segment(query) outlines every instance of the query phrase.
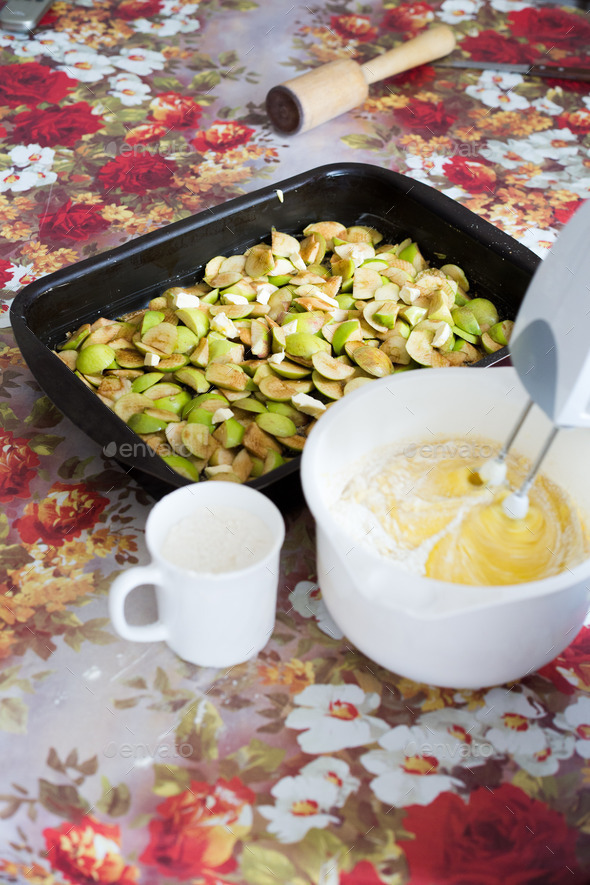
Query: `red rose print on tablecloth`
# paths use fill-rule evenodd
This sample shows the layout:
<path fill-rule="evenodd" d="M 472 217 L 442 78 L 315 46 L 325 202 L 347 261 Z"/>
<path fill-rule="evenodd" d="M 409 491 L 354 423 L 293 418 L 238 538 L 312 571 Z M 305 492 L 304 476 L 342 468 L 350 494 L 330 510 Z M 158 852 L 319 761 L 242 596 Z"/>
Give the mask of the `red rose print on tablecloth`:
<path fill-rule="evenodd" d="M 504 784 L 493 790 L 483 787 L 476 789 L 466 801 L 454 793 L 446 792 L 439 795 L 429 806 L 409 806 L 402 826 L 416 838 L 403 843 L 412 883 L 446 882 L 450 885 L 542 885 L 560 885 L 567 881 L 575 881 L 578 870 L 575 852 L 577 833 L 568 827 L 563 816 L 540 801 L 532 799 L 522 790 L 510 784 Z"/>
<path fill-rule="evenodd" d="M 47 848 L 46 856 L 52 867 L 62 873 L 68 881 L 77 885 L 132 885 L 136 885 L 138 878 L 138 869 L 134 866 L 125 864 L 120 852 L 120 831 L 118 826 L 102 824 L 88 815 L 83 817 L 79 823 L 64 822 L 57 829 L 47 828 L 43 832 Z"/>
<path fill-rule="evenodd" d="M 401 73 L 392 78 L 388 78 L 388 82 L 392 84 L 394 88 L 409 86 L 416 90 L 423 88 L 433 81 L 436 77 L 437 73 L 433 66 L 425 64 Z"/>
<path fill-rule="evenodd" d="M 237 866 L 232 854 L 237 841 L 243 839 L 250 830 L 252 819 L 252 805 L 257 797 L 239 778 L 235 777 L 228 781 L 219 778 L 213 785 L 202 782 L 192 781 L 189 789 L 168 798 L 157 807 L 160 816 L 149 821 L 150 841 L 140 858 L 140 862 L 156 867 L 164 876 L 170 876 L 186 881 L 190 879 L 210 876 L 214 873 L 228 873 Z"/>
<path fill-rule="evenodd" d="M 492 30 L 482 30 L 475 36 L 467 36 L 460 42 L 460 49 L 470 53 L 473 58 L 479 61 L 497 61 L 505 63 L 531 63 L 538 55 L 526 43 L 522 43 L 511 37 L 507 37 Z"/>
<path fill-rule="evenodd" d="M 396 31 L 410 31 L 417 30 L 423 27 L 434 18 L 434 11 L 432 6 L 425 2 L 417 2 L 413 3 L 403 3 L 393 9 L 387 10 L 381 23 L 381 27 Z"/>
<path fill-rule="evenodd" d="M 113 15 L 117 18 L 127 21 L 131 21 L 140 18 L 150 18 L 160 13 L 161 9 L 161 0 L 123 0 L 113 9 Z"/>
<path fill-rule="evenodd" d="M 577 689 L 577 684 L 590 687 L 590 627 L 583 626 L 574 641 L 561 654 L 548 664 L 538 670 L 538 674 L 552 681 L 558 690 L 567 695 L 573 695 Z M 572 678 L 567 678 L 568 674 Z"/>
<path fill-rule="evenodd" d="M 178 165 L 174 162 L 158 155 L 150 156 L 146 154 L 131 155 L 121 155 L 108 162 L 99 170 L 98 177 L 105 190 L 118 189 L 126 193 L 144 194 L 156 188 L 173 186 L 173 177 Z"/>
<path fill-rule="evenodd" d="M 532 5 L 523 9 L 510 12 L 508 18 L 510 29 L 514 36 L 527 38 L 532 43 L 547 43 L 552 44 L 558 40 L 566 40 L 570 43 L 575 41 L 587 44 L 590 40 L 590 24 L 586 19 L 568 12 L 562 9 L 548 8 L 539 8 Z"/>
<path fill-rule="evenodd" d="M 496 181 L 496 173 L 489 165 L 482 161 L 459 156 L 452 156 L 443 166 L 443 171 L 450 182 L 462 187 L 470 193 L 474 194 L 485 193 L 493 193 Z"/>
<path fill-rule="evenodd" d="M 0 259 L 0 289 L 4 288 L 7 284 L 12 279 L 14 272 L 14 266 L 11 262 L 4 259 Z"/>
<path fill-rule="evenodd" d="M 232 149 L 248 142 L 254 134 L 254 130 L 240 123 L 232 121 L 227 122 L 216 120 L 208 129 L 197 133 L 192 142 L 193 146 L 201 153 L 211 150 L 219 153 Z"/>
<path fill-rule="evenodd" d="M 23 104 L 34 108 L 42 102 L 56 103 L 62 100 L 72 90 L 78 85 L 77 81 L 67 76 L 65 72 L 52 70 L 45 65 L 34 62 L 28 62 L 3 66 L 0 81 L 0 105 L 5 105 L 13 108 Z"/>
<path fill-rule="evenodd" d="M 0 503 L 6 503 L 18 498 L 30 498 L 29 484 L 36 474 L 36 469 L 40 463 L 37 454 L 28 445 L 26 438 L 14 437 L 11 431 L 0 429 Z"/>
<path fill-rule="evenodd" d="M 396 118 L 405 128 L 432 136 L 437 136 L 446 134 L 456 118 L 445 110 L 444 103 L 415 100 L 403 108 L 396 109 L 394 113 Z"/>
<path fill-rule="evenodd" d="M 191 98 L 171 92 L 158 95 L 150 102 L 151 115 L 154 119 L 170 128 L 195 128 L 198 124 L 202 115 L 203 108 Z"/>
<path fill-rule="evenodd" d="M 590 132 L 590 110 L 581 107 L 580 109 L 572 112 L 565 112 L 557 117 L 556 122 L 559 128 L 568 128 L 573 132 L 581 135 Z"/>
<path fill-rule="evenodd" d="M 580 200 L 572 200 L 561 204 L 553 209 L 553 214 L 556 221 L 563 225 L 564 225 L 570 220 L 581 205 L 582 201 Z"/>
<path fill-rule="evenodd" d="M 356 15 L 352 14 L 348 15 L 332 15 L 330 21 L 330 28 L 341 37 L 347 40 L 355 40 L 361 42 L 369 42 L 375 39 L 378 35 L 377 28 L 373 27 L 370 20 L 367 16 Z"/>
<path fill-rule="evenodd" d="M 128 130 L 124 140 L 127 144 L 131 145 L 144 144 L 156 141 L 165 136 L 169 131 L 169 127 L 163 124 L 157 123 L 145 123 Z"/>
<path fill-rule="evenodd" d="M 70 485 L 60 482 L 55 482 L 44 500 L 27 503 L 23 516 L 14 523 L 23 542 L 31 544 L 38 541 L 57 547 L 67 541 L 77 537 L 85 530 L 92 528 L 109 502 L 108 499 L 96 494 L 82 483 Z"/>
<path fill-rule="evenodd" d="M 16 115 L 12 121 L 15 127 L 11 136 L 11 142 L 15 144 L 22 144 L 33 143 L 45 147 L 60 145 L 73 147 L 84 134 L 93 134 L 102 128 L 103 120 L 100 115 L 92 113 L 92 106 L 86 102 L 77 102 L 66 106 L 23 112 Z"/>
<path fill-rule="evenodd" d="M 39 231 L 39 237 L 42 242 L 50 240 L 70 240 L 80 242 L 85 240 L 92 235 L 108 228 L 110 223 L 102 217 L 100 213 L 104 206 L 100 204 L 93 204 L 73 203 L 69 200 L 53 212 L 40 216 Z"/>

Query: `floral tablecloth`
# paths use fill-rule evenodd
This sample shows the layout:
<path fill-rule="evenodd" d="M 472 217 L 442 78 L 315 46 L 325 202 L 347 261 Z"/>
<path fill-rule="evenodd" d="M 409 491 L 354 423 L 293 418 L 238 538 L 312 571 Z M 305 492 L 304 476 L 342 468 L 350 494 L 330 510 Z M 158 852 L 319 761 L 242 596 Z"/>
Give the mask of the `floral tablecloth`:
<path fill-rule="evenodd" d="M 550 665 L 519 683 L 480 691 L 441 690 L 383 670 L 355 650 L 332 622 L 315 581 L 313 522 L 301 500 L 283 501 L 287 523 L 275 633 L 259 658 L 227 670 L 202 669 L 180 661 L 164 644 L 137 646 L 116 637 L 107 618 L 106 596 L 112 577 L 130 564 L 147 561 L 142 530 L 151 501 L 145 492 L 51 405 L 23 363 L 9 327 L 8 303 L 23 285 L 68 264 L 243 193 L 327 162 L 359 161 L 381 165 L 434 185 L 543 255 L 580 202 L 590 196 L 590 84 L 494 72 L 492 61 L 589 64 L 590 16 L 570 8 L 536 7 L 521 0 L 457 0 L 377 3 L 240 0 L 57 0 L 36 31 L 22 39 L 0 30 L 0 280 L 2 300 L 0 499 L 0 750 L 0 882 L 63 883 L 154 883 L 334 885 L 516 885 L 590 882 L 590 625 Z M 263 111 L 269 86 L 337 57 L 369 59 L 439 20 L 455 26 L 460 45 L 456 55 L 491 61 L 484 73 L 427 66 L 374 86 L 364 106 L 312 132 L 290 139 L 275 134 Z M 149 604 L 135 615 L 150 620 Z"/>

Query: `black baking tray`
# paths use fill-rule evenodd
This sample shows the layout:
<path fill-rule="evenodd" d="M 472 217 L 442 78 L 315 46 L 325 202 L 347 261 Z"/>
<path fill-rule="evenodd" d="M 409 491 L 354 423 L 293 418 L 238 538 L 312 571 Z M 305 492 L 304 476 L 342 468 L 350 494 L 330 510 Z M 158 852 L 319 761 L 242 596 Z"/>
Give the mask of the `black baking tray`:
<path fill-rule="evenodd" d="M 426 185 L 395 172 L 372 165 L 348 163 L 321 166 L 187 218 L 61 270 L 26 286 L 12 301 L 10 317 L 18 345 L 33 375 L 56 406 L 91 438 L 108 451 L 118 451 L 117 459 L 133 469 L 144 486 L 155 498 L 189 482 L 137 443 L 139 438 L 51 352 L 69 332 L 101 315 L 114 318 L 139 308 L 170 285 L 186 285 L 200 280 L 207 260 L 218 254 L 233 255 L 268 237 L 272 227 L 290 233 L 298 233 L 310 222 L 331 219 L 349 225 L 362 224 L 374 226 L 394 243 L 410 237 L 418 242 L 425 257 L 434 263 L 454 263 L 463 267 L 475 293 L 494 301 L 503 319 L 514 319 L 539 259 L 534 253 L 457 202 Z M 275 498 L 290 494 L 294 482 L 298 488 L 298 457 L 273 471 L 248 483 Z M 507 358 L 506 348 L 482 359 L 476 366 L 489 366 Z"/>

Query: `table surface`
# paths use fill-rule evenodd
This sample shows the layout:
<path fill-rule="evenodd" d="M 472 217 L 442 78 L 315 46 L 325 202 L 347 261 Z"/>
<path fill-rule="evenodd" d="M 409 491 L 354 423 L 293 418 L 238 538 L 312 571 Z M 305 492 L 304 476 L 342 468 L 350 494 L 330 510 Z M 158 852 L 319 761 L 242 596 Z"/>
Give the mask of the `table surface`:
<path fill-rule="evenodd" d="M 151 500 L 143 489 L 51 405 L 24 364 L 9 327 L 8 303 L 24 283 L 240 194 L 329 162 L 358 161 L 392 168 L 440 189 L 543 255 L 580 202 L 590 196 L 590 84 L 426 67 L 373 87 L 364 106 L 304 135 L 289 139 L 274 133 L 264 114 L 264 97 L 270 86 L 337 57 L 368 59 L 438 20 L 455 25 L 463 57 L 526 63 L 539 58 L 589 64 L 590 17 L 570 8 L 534 7 L 521 0 L 307 4 L 301 0 L 122 0 L 58 2 L 28 40 L 0 31 L 0 128 L 5 140 L 0 162 L 0 284 L 3 288 L 1 336 L 0 577 L 0 723 L 3 766 L 0 793 L 0 881 L 46 883 L 231 883 L 479 885 L 588 882 L 590 871 L 590 627 L 585 626 L 569 648 L 542 670 L 515 684 L 478 691 L 446 690 L 416 683 L 380 668 L 353 648 L 330 619 L 315 581 L 314 524 L 300 497 L 284 502 L 287 524 L 275 632 L 258 658 L 228 670 L 201 669 L 180 660 L 162 643 L 143 646 L 116 637 L 107 616 L 108 585 L 119 571 L 147 560 L 143 531 Z"/>

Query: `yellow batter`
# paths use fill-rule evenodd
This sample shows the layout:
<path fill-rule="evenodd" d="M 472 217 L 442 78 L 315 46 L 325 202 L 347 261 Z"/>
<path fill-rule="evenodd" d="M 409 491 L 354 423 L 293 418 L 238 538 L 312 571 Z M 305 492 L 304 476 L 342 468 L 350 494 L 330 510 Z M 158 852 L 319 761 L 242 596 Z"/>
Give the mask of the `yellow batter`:
<path fill-rule="evenodd" d="M 529 493 L 530 507 L 525 519 L 514 520 L 504 513 L 501 503 L 511 490 L 519 487 L 530 465 L 523 457 L 508 456 L 507 484 L 495 489 L 484 487 L 477 472 L 483 461 L 479 453 L 497 452 L 497 446 L 488 441 L 438 440 L 378 461 L 363 475 L 358 475 L 347 487 L 340 502 L 343 508 L 341 519 L 355 520 L 364 512 L 363 522 L 366 527 L 368 510 L 376 530 L 366 530 L 364 542 L 398 561 L 408 569 L 441 580 L 464 584 L 489 585 L 520 583 L 557 574 L 588 557 L 590 540 L 577 508 L 566 493 L 543 475 L 538 476 Z"/>

